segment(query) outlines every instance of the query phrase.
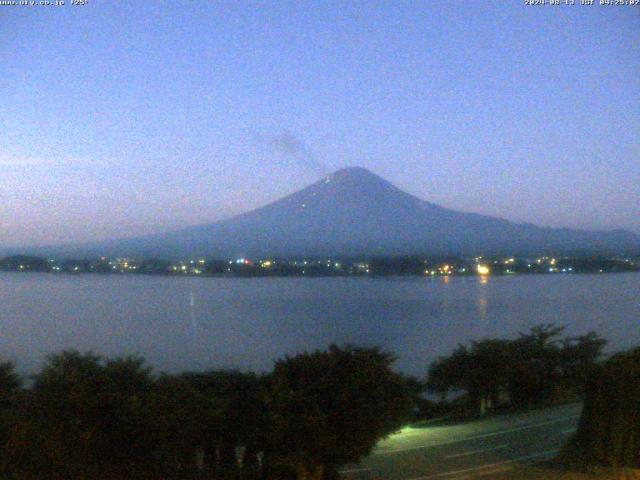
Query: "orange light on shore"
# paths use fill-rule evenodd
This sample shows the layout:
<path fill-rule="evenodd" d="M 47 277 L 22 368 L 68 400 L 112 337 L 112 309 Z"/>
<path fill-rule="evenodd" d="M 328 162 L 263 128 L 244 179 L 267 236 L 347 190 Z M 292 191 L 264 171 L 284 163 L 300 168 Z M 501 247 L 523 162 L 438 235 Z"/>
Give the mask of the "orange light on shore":
<path fill-rule="evenodd" d="M 477 273 L 481 275 L 486 275 L 490 274 L 490 269 L 487 265 L 479 264 L 477 267 Z"/>

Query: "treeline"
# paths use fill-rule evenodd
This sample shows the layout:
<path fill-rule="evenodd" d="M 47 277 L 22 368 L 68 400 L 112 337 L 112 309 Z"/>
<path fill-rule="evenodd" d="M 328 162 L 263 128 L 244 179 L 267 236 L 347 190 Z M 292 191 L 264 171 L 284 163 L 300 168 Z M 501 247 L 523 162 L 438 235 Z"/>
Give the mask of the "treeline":
<path fill-rule="evenodd" d="M 0 479 L 34 479 L 95 480 L 187 478 L 229 479 L 233 478 L 312 479 L 337 478 L 337 467 L 356 461 L 369 452 L 378 440 L 394 431 L 411 419 L 421 388 L 417 382 L 392 370 L 393 356 L 379 349 L 331 346 L 328 350 L 302 354 L 277 361 L 272 372 L 267 375 L 229 371 L 214 371 L 173 375 L 154 375 L 141 358 L 106 359 L 92 354 L 67 351 L 51 356 L 26 389 L 10 363 L 0 365 Z"/>
<path fill-rule="evenodd" d="M 564 328 L 541 324 L 513 339 L 488 339 L 459 346 L 450 356 L 440 358 L 430 366 L 427 377 L 420 381 L 393 371 L 394 355 L 378 348 L 337 347 L 281 358 L 269 374 L 219 370 L 173 374 L 155 374 L 139 356 L 109 359 L 89 353 L 66 351 L 48 357 L 44 367 L 25 384 L 11 363 L 0 363 L 0 479 L 94 480 L 155 479 L 336 479 L 339 466 L 359 461 L 381 439 L 414 420 L 438 414 L 461 414 L 467 418 L 487 413 L 493 408 L 527 408 L 580 397 L 600 367 L 598 361 L 605 341 L 593 332 L 579 337 L 561 337 Z M 426 389 L 442 397 L 437 405 L 423 397 Z"/>
<path fill-rule="evenodd" d="M 640 261 L 630 258 L 610 258 L 599 256 L 578 256 L 554 258 L 544 257 L 538 259 L 493 257 L 470 259 L 446 257 L 394 256 L 353 257 L 337 259 L 317 258 L 303 260 L 287 259 L 272 259 L 252 260 L 244 258 L 234 259 L 205 259 L 173 261 L 155 258 L 134 259 L 101 257 L 90 259 L 79 259 L 69 258 L 57 260 L 25 255 L 0 258 L 0 271 L 22 272 L 128 274 L 237 276 L 263 277 L 268 276 L 379 276 L 476 275 L 479 262 L 493 275 L 568 273 L 607 273 L 640 271 Z"/>
<path fill-rule="evenodd" d="M 459 406 L 462 415 L 476 414 L 483 415 L 492 409 L 532 407 L 560 401 L 580 398 L 584 393 L 585 385 L 594 373 L 606 341 L 594 332 L 578 337 L 559 337 L 565 328 L 549 324 L 534 326 L 528 333 L 521 333 L 516 339 L 489 339 L 472 342 L 468 345 L 459 345 L 452 355 L 440 358 L 431 365 L 428 372 L 427 387 L 433 393 L 439 395 L 443 403 L 451 393 L 464 393 L 463 397 L 455 403 Z"/>

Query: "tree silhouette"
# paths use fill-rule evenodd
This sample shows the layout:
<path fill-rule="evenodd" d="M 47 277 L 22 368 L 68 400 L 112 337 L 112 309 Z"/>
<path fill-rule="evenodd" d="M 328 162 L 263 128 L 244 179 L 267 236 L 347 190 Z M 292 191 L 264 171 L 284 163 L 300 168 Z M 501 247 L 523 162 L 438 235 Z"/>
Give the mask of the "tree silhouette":
<path fill-rule="evenodd" d="M 394 359 L 392 355 L 377 348 L 356 348 L 349 346 L 343 348 L 333 345 L 328 350 L 301 354 L 278 361 L 270 377 L 269 404 L 273 425 L 273 450 L 280 460 L 295 470 L 298 478 L 318 478 L 330 476 L 336 467 L 349 462 L 354 462 L 369 453 L 378 440 L 396 430 L 411 417 L 420 389 L 418 383 L 391 370 Z"/>
<path fill-rule="evenodd" d="M 213 396 L 207 396 L 193 386 L 189 380 L 183 376 L 163 375 L 154 386 L 148 407 L 150 431 L 150 443 L 164 472 L 175 475 L 183 474 L 194 471 L 204 471 L 208 459 L 204 457 L 208 447 L 214 445 L 220 434 L 224 420 L 223 415 L 222 400 Z"/>
<path fill-rule="evenodd" d="M 594 375 L 589 385 L 576 437 L 571 443 L 570 448 L 583 462 L 608 466 L 640 468 L 640 348 L 614 356 Z"/>
<path fill-rule="evenodd" d="M 495 403 L 501 394 L 508 397 L 511 404 L 517 406 L 530 406 L 544 402 L 561 392 L 581 393 L 587 378 L 596 366 L 596 362 L 606 342 L 594 332 L 578 337 L 558 338 L 565 328 L 549 324 L 542 324 L 534 327 L 512 340 L 502 339 L 488 339 L 470 342 L 469 346 L 459 345 L 449 357 L 441 357 L 430 365 L 427 378 L 427 386 L 431 392 L 438 394 L 444 400 L 450 392 L 465 391 L 477 412 L 482 415 Z"/>
<path fill-rule="evenodd" d="M 7 446 L 7 459 L 9 464 L 18 469 L 22 478 L 82 479 L 89 478 L 110 478 L 143 471 L 142 464 L 150 464 L 150 453 L 146 439 L 145 404 L 152 380 L 141 359 L 133 357 L 106 361 L 97 355 L 67 351 L 49 357 L 46 365 L 34 379 L 33 387 L 25 392 L 16 403 L 14 428 Z"/>

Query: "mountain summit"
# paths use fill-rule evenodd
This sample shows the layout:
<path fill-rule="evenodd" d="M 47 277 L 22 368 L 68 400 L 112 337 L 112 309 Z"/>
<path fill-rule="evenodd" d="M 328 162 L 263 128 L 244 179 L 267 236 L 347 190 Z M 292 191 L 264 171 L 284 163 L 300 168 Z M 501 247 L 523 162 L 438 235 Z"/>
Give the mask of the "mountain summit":
<path fill-rule="evenodd" d="M 640 237 L 626 231 L 590 231 L 544 228 L 528 224 L 517 224 L 498 218 L 450 210 L 420 199 L 403 191 L 384 179 L 361 167 L 353 167 L 340 170 L 297 192 L 265 206 L 220 222 L 188 228 L 168 233 L 106 243 L 92 247 L 92 251 L 112 255 L 184 257 L 201 256 L 230 257 L 236 255 L 259 256 L 301 256 L 435 254 L 470 255 L 490 253 L 605 251 L 616 251 L 640 247 Z"/>

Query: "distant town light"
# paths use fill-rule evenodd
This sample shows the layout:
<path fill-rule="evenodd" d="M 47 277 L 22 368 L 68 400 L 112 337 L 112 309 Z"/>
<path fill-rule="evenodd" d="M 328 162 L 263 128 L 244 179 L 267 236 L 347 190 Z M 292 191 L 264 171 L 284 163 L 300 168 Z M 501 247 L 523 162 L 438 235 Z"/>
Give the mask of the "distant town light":
<path fill-rule="evenodd" d="M 489 266 L 483 264 L 479 264 L 477 267 L 477 273 L 481 275 L 486 275 L 490 274 L 490 270 Z"/>

